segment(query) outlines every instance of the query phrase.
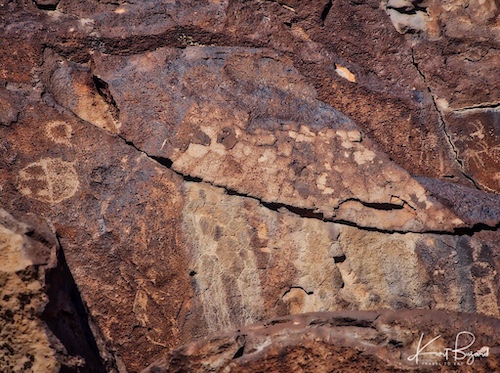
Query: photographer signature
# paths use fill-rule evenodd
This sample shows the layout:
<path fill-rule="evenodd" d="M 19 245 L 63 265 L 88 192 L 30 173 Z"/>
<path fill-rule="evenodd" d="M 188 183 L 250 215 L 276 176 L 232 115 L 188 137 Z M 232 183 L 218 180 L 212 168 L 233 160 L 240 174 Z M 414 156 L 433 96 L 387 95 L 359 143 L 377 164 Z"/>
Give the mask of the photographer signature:
<path fill-rule="evenodd" d="M 418 344 L 416 354 L 406 357 L 410 361 L 414 360 L 417 365 L 419 361 L 419 357 L 433 355 L 431 356 L 444 357 L 448 361 L 450 357 L 454 359 L 455 365 L 456 363 L 466 359 L 465 363 L 470 366 L 477 357 L 489 357 L 489 347 L 484 346 L 477 351 L 467 350 L 475 343 L 476 337 L 471 332 L 461 331 L 456 335 L 454 348 L 445 348 L 441 351 L 424 351 L 427 349 L 437 340 L 442 337 L 440 335 L 432 339 L 424 345 L 422 347 L 422 342 L 424 337 L 424 333 L 422 333 Z"/>

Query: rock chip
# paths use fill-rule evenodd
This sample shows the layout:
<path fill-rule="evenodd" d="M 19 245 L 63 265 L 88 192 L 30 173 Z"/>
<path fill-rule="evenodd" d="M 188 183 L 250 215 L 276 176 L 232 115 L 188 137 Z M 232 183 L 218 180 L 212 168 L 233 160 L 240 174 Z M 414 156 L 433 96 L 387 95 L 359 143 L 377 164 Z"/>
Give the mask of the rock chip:
<path fill-rule="evenodd" d="M 19 103 L 20 99 L 17 95 L 6 90 L 7 89 L 0 88 L 0 109 L 1 107 L 0 116 L 0 125 L 8 126 L 17 121 L 19 116 L 20 110 Z"/>

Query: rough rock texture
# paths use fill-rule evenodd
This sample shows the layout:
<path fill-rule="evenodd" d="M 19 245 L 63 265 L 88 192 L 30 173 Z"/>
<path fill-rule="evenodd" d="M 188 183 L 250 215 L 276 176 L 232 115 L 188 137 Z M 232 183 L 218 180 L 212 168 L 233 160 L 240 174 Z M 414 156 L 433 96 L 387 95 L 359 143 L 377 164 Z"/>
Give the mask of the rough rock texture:
<path fill-rule="evenodd" d="M 239 329 L 234 332 L 220 333 L 186 345 L 172 351 L 168 355 L 149 366 L 143 373 L 181 372 L 191 371 L 202 372 L 286 372 L 337 372 L 372 371 L 395 372 L 403 371 L 444 372 L 452 370 L 462 372 L 491 372 L 500 369 L 499 320 L 477 315 L 438 311 L 406 310 L 402 311 L 361 311 L 312 313 L 273 319 Z M 444 356 L 446 348 L 460 350 L 456 353 L 450 352 Z"/>
<path fill-rule="evenodd" d="M 41 243 L 31 239 L 26 235 L 28 231 L 27 226 L 17 221 L 4 210 L 0 210 L 2 224 L 0 228 L 1 232 L 1 308 L 2 312 L 1 323 L 1 336 L 2 342 L 0 363 L 3 371 L 42 371 L 57 372 L 59 366 L 56 356 L 57 350 L 51 345 L 49 333 L 37 317 L 46 302 L 45 295 L 43 291 L 44 282 L 43 277 L 43 269 L 38 270 L 39 266 L 53 267 L 55 246 L 54 242 L 46 246 Z"/>
<path fill-rule="evenodd" d="M 101 346 L 101 354 L 105 359 L 101 358 L 99 348 L 96 344 L 98 333 L 93 336 L 76 287 L 64 261 L 53 228 L 41 219 L 27 215 L 18 220 L 6 211 L 0 208 L 0 334 L 2 343 L 0 347 L 0 370 L 6 372 L 104 371 L 113 371 L 113 357 Z"/>
<path fill-rule="evenodd" d="M 33 305 L 46 295 L 52 300 L 30 319 L 41 338 L 38 349 L 50 367 L 86 371 L 141 371 L 167 351 L 211 333 L 281 316 L 306 312 L 419 308 L 431 310 L 426 331 L 441 330 L 437 309 L 500 317 L 499 263 L 500 243 L 500 146 L 498 54 L 499 13 L 496 1 L 293 1 L 144 1 L 38 0 L 0 3 L 0 206 L 13 214 L 39 216 L 53 225 L 61 247 L 56 268 L 43 277 L 42 265 L 55 267 L 45 259 L 36 267 L 36 283 L 54 285 L 33 295 Z M 366 358 L 364 368 L 395 369 L 393 363 Z M 478 331 L 489 337 L 488 319 L 477 315 Z M 24 318 L 27 311 L 6 300 L 10 314 Z M 322 365 L 331 348 L 312 344 Z M 8 354 L 2 362 L 10 369 L 23 360 Z M 10 251 L 4 250 L 0 265 L 13 265 Z M 356 360 L 354 351 L 340 348 L 343 360 Z M 48 326 L 67 351 L 54 345 Z M 9 291 L 23 293 L 22 280 Z M 17 263 L 25 267 L 31 259 L 21 256 Z M 405 312 L 396 310 L 393 317 L 404 319 Z M 13 279 L 24 267 L 8 273 Z M 288 356 L 296 356 L 305 345 Z"/>
<path fill-rule="evenodd" d="M 120 134 L 151 156 L 170 159 L 174 170 L 263 200 L 311 210 L 329 219 L 348 221 L 360 226 L 406 231 L 449 230 L 462 225 L 462 221 L 452 213 L 446 213 L 442 205 L 425 194 L 425 190 L 404 171 L 390 161 L 386 155 L 377 151 L 369 140 L 364 139 L 358 127 L 333 109 L 316 100 L 316 90 L 307 84 L 288 61 L 271 52 L 252 49 L 205 47 L 188 47 L 183 51 L 164 49 L 130 57 L 95 57 L 97 75 L 107 82 L 108 88 L 120 112 Z M 389 212 L 373 211 L 381 204 Z M 151 103 L 147 107 L 137 104 L 145 101 Z M 81 96 L 81 101 L 86 102 L 86 96 Z"/>

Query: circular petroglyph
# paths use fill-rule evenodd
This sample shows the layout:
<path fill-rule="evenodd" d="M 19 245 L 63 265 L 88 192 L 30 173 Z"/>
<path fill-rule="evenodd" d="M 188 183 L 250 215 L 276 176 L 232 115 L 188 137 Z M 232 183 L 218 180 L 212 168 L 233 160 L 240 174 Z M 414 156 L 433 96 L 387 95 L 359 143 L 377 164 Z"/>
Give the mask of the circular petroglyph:
<path fill-rule="evenodd" d="M 47 137 L 56 143 L 65 145 L 71 147 L 72 145 L 70 141 L 72 134 L 72 127 L 68 123 L 61 121 L 52 121 L 47 124 L 45 129 Z"/>
<path fill-rule="evenodd" d="M 72 163 L 64 161 L 59 158 L 43 158 L 36 162 L 30 164 L 21 170 L 18 175 L 18 187 L 20 192 L 26 196 L 44 202 L 55 204 L 71 197 L 75 194 L 79 186 L 79 180 L 78 175 Z"/>

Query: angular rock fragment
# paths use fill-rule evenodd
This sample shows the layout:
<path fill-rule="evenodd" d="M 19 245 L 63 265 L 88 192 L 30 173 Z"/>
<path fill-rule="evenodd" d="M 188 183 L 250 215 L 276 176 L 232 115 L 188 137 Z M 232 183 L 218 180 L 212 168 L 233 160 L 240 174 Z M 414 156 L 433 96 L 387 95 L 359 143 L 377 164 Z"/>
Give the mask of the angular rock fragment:
<path fill-rule="evenodd" d="M 19 103 L 20 97 L 14 93 L 8 92 L 7 90 L 0 88 L 0 125 L 8 126 L 17 121 L 20 112 L 20 108 Z"/>
<path fill-rule="evenodd" d="M 107 83 L 120 112 L 121 135 L 151 156 L 169 159 L 175 171 L 264 200 L 309 210 L 321 214 L 328 220 L 345 221 L 364 227 L 402 231 L 448 230 L 463 226 L 461 220 L 426 193 L 425 189 L 378 150 L 353 122 L 333 109 L 317 101 L 315 90 L 304 81 L 288 60 L 273 52 L 237 48 L 191 47 L 182 51 L 164 49 L 130 57 L 101 55 L 95 57 L 96 74 Z M 146 101 L 150 103 L 147 108 L 137 104 Z M 261 78 L 256 81 L 252 78 L 257 75 Z"/>
<path fill-rule="evenodd" d="M 19 220 L 0 207 L 0 340 L 0 370 L 4 372 L 57 372 L 64 370 L 115 372 L 113 359 L 102 345 L 98 347 L 91 335 L 85 311 L 78 302 L 79 298 L 76 287 L 68 271 L 53 231 L 42 219 L 32 216 L 24 216 Z M 106 361 L 101 358 L 101 354 L 106 355 Z"/>

